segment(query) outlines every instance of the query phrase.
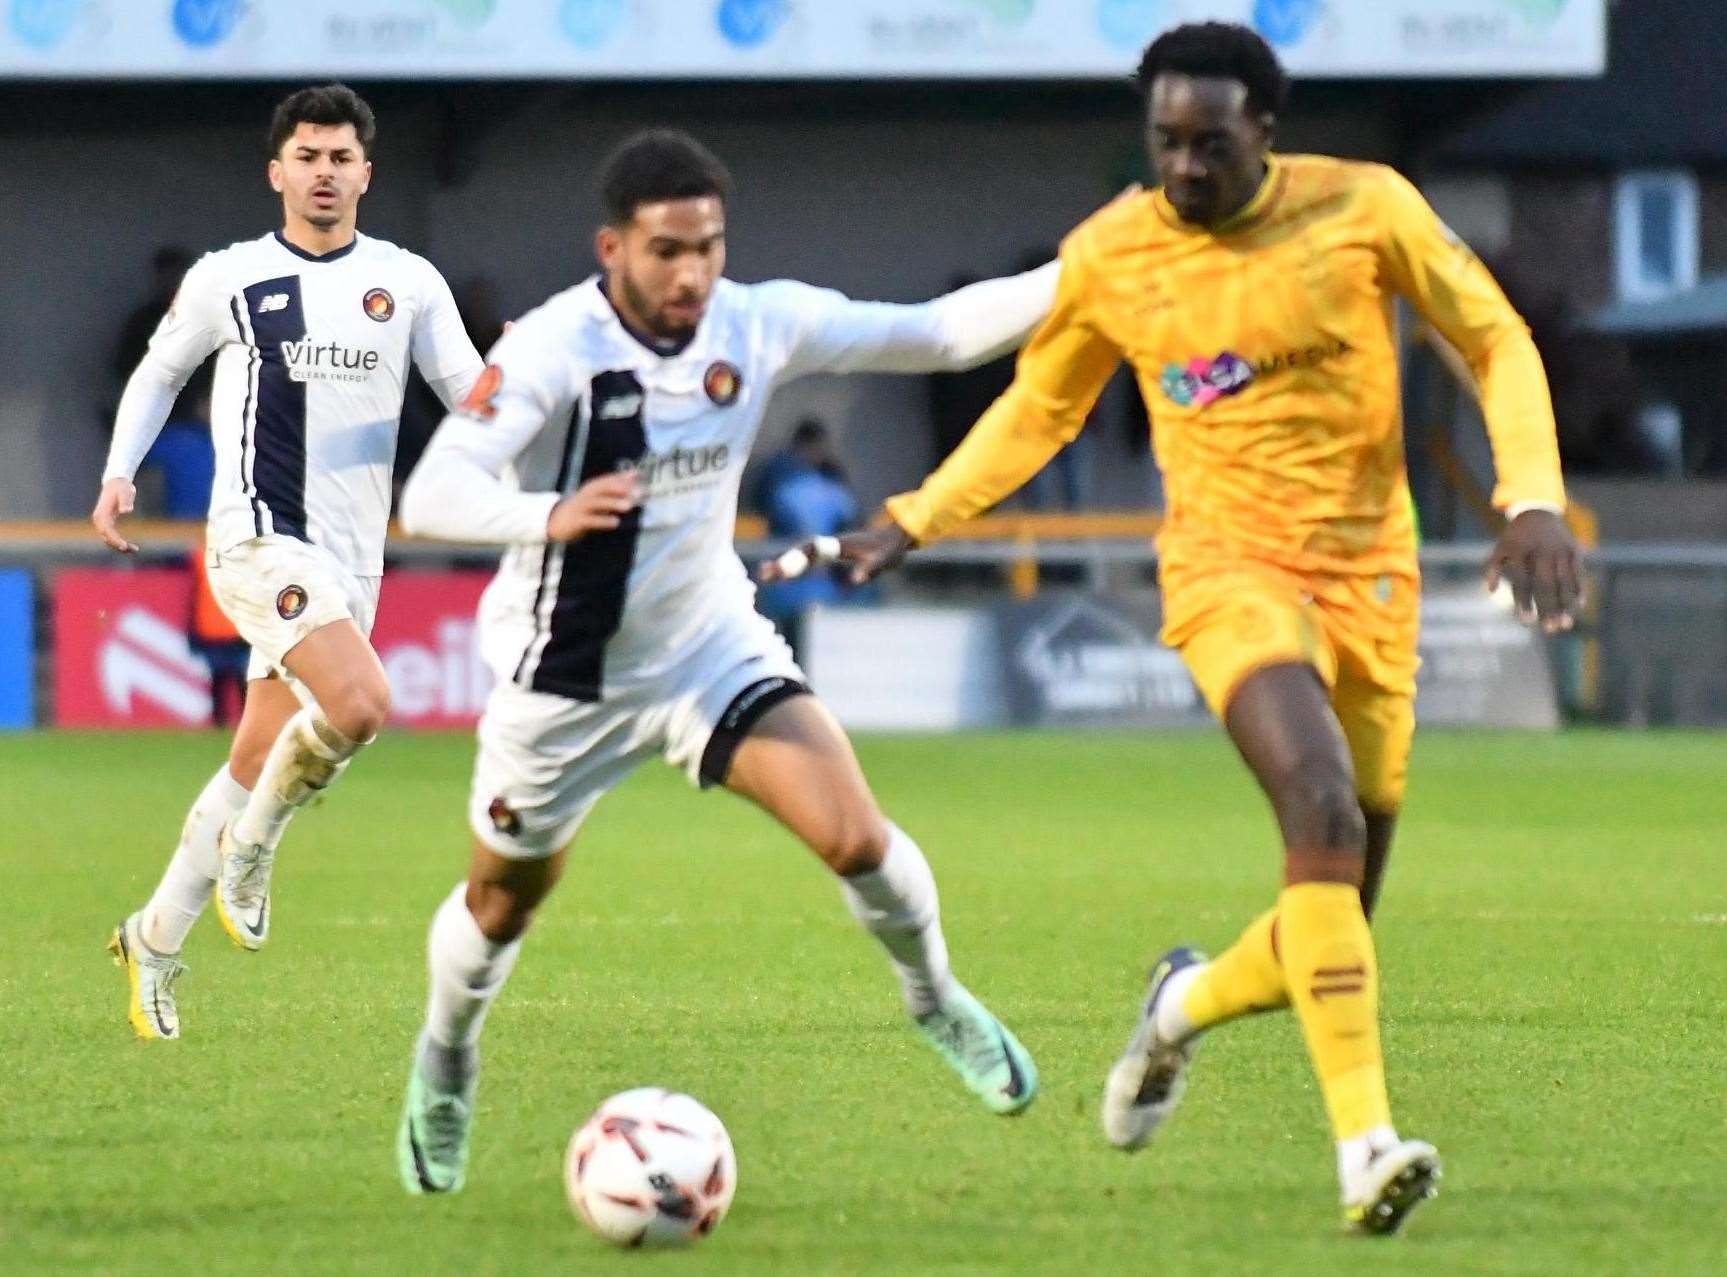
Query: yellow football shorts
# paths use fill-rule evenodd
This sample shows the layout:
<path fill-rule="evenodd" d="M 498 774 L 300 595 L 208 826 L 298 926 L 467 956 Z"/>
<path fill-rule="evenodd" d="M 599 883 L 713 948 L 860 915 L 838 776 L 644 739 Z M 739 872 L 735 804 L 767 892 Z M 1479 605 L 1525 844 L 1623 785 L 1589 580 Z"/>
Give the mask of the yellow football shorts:
<path fill-rule="evenodd" d="M 1179 652 L 1211 710 L 1222 720 L 1232 696 L 1249 675 L 1271 665 L 1299 662 L 1313 667 L 1325 685 L 1351 752 L 1358 794 L 1367 809 L 1394 813 L 1402 802 L 1414 725 L 1420 585 L 1415 574 L 1350 577 L 1301 574 L 1262 564 L 1239 564 L 1165 570 L 1161 579 L 1165 610 L 1163 640 Z"/>

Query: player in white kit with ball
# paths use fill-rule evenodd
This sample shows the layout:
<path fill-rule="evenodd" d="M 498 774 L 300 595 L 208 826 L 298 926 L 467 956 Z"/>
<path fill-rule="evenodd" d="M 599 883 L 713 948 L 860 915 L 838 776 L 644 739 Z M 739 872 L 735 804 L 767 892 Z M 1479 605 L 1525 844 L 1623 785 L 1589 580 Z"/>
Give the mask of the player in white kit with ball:
<path fill-rule="evenodd" d="M 609 160 L 602 181 L 608 220 L 595 239 L 603 273 L 557 295 L 519 321 L 495 348 L 475 393 L 439 430 L 403 496 L 402 521 L 414 533 L 510 546 L 479 608 L 483 654 L 498 680 L 481 720 L 469 815 L 475 843 L 469 876 L 443 903 L 430 926 L 430 1004 L 409 1077 L 398 1148 L 401 1179 L 412 1193 L 456 1191 L 464 1178 L 478 1069 L 477 1042 L 485 1012 L 509 974 L 534 911 L 559 877 L 570 841 L 595 802 L 645 759 L 661 755 L 701 786 L 721 785 L 755 802 L 808 845 L 835 874 L 853 914 L 886 948 L 918 1028 L 992 1111 L 1019 1112 L 1037 1092 L 1033 1062 L 1009 1031 L 951 975 L 931 869 L 914 840 L 882 815 L 839 725 L 810 693 L 788 647 L 753 606 L 754 589 L 732 546 L 740 476 L 775 388 L 806 373 L 859 371 L 923 372 L 968 367 L 1017 346 L 1050 307 L 1055 267 L 976 285 L 920 306 L 867 303 L 787 280 L 746 286 L 724 279 L 727 173 L 715 158 L 685 134 L 659 131 L 631 138 Z"/>
<path fill-rule="evenodd" d="M 443 278 L 424 258 L 356 231 L 357 204 L 370 182 L 375 120 L 367 104 L 343 85 L 301 89 L 280 103 L 271 122 L 269 179 L 284 201 L 283 230 L 206 255 L 190 269 L 123 396 L 93 522 L 105 543 L 122 552 L 136 551 L 117 525 L 134 504 L 132 479 L 186 380 L 212 353 L 217 355 L 211 410 L 216 463 L 206 542 L 211 591 L 252 649 L 246 705 L 228 758 L 194 803 L 169 868 L 150 901 L 116 928 L 109 945 L 130 979 L 128 1019 L 142 1039 L 174 1039 L 180 1030 L 174 985 L 185 969 L 175 956 L 213 891 L 219 920 L 236 945 L 256 951 L 269 932 L 271 872 L 277 845 L 293 812 L 330 783 L 385 723 L 389 686 L 369 639 L 378 597 L 398 427 L 410 360 L 448 405 L 468 395 L 482 368 Z"/>

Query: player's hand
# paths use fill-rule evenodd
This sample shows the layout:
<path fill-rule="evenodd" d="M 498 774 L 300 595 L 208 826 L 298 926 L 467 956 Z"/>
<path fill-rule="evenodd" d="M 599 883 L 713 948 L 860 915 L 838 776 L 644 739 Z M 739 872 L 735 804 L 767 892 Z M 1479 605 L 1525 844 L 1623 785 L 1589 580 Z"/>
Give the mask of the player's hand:
<path fill-rule="evenodd" d="M 896 524 L 890 521 L 879 526 L 838 537 L 817 537 L 761 565 L 758 570 L 758 580 L 765 584 L 794 579 L 817 564 L 837 562 L 850 566 L 849 579 L 855 585 L 865 584 L 881 573 L 899 565 L 917 543 Z"/>
<path fill-rule="evenodd" d="M 132 513 L 135 502 L 135 488 L 131 481 L 122 477 L 108 479 L 102 486 L 99 497 L 91 516 L 91 521 L 100 539 L 110 548 L 121 553 L 135 553 L 139 547 L 122 536 L 118 525 L 120 517 Z"/>
<path fill-rule="evenodd" d="M 553 542 L 570 542 L 590 533 L 608 531 L 618 528 L 623 517 L 638 505 L 640 497 L 639 479 L 634 471 L 619 471 L 589 480 L 554 506 L 547 521 L 547 540 Z"/>
<path fill-rule="evenodd" d="M 1560 515 L 1547 510 L 1526 510 L 1508 523 L 1490 555 L 1485 576 L 1489 590 L 1496 589 L 1502 580 L 1510 585 L 1518 617 L 1525 625 L 1538 623 L 1548 635 L 1571 629 L 1583 597 L 1578 544 Z"/>

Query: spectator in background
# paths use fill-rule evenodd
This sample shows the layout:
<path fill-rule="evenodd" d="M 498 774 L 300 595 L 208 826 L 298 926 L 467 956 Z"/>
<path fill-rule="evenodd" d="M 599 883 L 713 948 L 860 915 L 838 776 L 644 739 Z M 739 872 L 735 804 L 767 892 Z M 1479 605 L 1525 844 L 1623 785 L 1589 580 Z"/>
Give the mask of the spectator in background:
<path fill-rule="evenodd" d="M 964 372 L 932 374 L 928 379 L 928 399 L 933 439 L 932 466 L 940 464 L 1013 380 L 1017 355 L 1010 354 Z M 1086 461 L 1091 447 L 1085 431 L 1072 443 L 1065 447 L 1023 488 L 1025 505 L 1034 510 L 1077 510 L 1087 504 Z M 1055 258 L 1055 250 L 1042 247 L 1025 253 L 1015 272 L 1034 270 Z M 950 282 L 950 291 L 978 282 L 975 276 L 959 275 Z"/>
<path fill-rule="evenodd" d="M 188 381 L 178 397 L 160 434 L 140 465 L 140 473 L 157 473 L 161 484 L 160 514 L 172 519 L 201 520 L 206 517 L 214 471 L 214 451 L 210 436 L 209 411 L 212 365 L 207 361 Z M 185 248 L 169 245 L 157 249 L 152 259 L 152 282 L 149 297 L 125 318 L 115 350 L 114 371 L 121 386 L 142 360 L 158 324 L 171 307 L 181 280 L 194 259 Z"/>
<path fill-rule="evenodd" d="M 819 535 L 836 535 L 855 526 L 860 512 L 859 502 L 848 484 L 826 424 L 809 417 L 797 423 L 787 447 L 766 460 L 754 489 L 754 504 L 767 521 L 771 537 L 802 540 Z M 850 592 L 837 567 L 811 571 L 798 578 L 763 587 L 758 593 L 758 609 L 780 629 L 800 663 L 803 659 L 803 626 L 807 613 L 816 606 L 840 603 Z"/>

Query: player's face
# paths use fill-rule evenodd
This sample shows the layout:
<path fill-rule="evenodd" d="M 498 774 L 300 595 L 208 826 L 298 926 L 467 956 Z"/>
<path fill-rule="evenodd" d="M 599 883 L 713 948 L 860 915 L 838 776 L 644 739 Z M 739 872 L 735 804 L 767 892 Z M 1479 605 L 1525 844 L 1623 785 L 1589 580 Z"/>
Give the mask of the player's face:
<path fill-rule="evenodd" d="M 358 202 L 369 186 L 372 168 L 351 124 L 323 125 L 301 122 L 268 167 L 271 187 L 282 195 L 286 215 L 326 231 L 355 222 Z"/>
<path fill-rule="evenodd" d="M 1164 74 L 1154 81 L 1148 107 L 1147 138 L 1148 152 L 1170 203 L 1185 221 L 1207 226 L 1227 219 L 1251 199 L 1264 175 L 1264 156 L 1270 142 L 1272 117 L 1248 110 L 1246 86 L 1231 79 Z"/>
<path fill-rule="evenodd" d="M 614 301 L 631 321 L 658 337 L 677 342 L 693 334 L 705 313 L 713 289 L 725 266 L 725 215 L 722 201 L 709 196 L 639 205 L 631 221 L 622 227 L 604 226 L 597 235 L 596 247 Z"/>

